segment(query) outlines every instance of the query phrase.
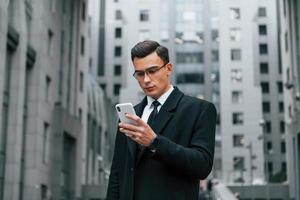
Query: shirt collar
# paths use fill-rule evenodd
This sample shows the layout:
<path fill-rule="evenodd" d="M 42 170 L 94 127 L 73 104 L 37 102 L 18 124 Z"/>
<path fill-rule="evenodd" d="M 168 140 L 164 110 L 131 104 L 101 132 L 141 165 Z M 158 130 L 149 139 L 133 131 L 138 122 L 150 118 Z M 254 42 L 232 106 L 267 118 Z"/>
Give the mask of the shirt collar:
<path fill-rule="evenodd" d="M 160 96 L 157 100 L 161 105 L 162 106 L 165 102 L 174 89 L 173 85 L 171 85 L 171 86 L 165 93 Z M 147 96 L 147 106 L 149 106 L 150 107 L 155 99 L 151 98 L 153 97 Z"/>

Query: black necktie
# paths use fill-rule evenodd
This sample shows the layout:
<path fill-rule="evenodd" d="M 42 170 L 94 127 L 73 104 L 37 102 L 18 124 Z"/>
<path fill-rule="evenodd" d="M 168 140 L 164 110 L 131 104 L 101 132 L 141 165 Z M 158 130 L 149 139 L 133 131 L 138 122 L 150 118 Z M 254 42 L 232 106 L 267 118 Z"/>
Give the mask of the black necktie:
<path fill-rule="evenodd" d="M 153 104 L 154 108 L 149 117 L 147 122 L 150 127 L 153 128 L 153 125 L 155 121 L 156 115 L 157 117 L 158 110 L 159 109 L 157 109 L 160 104 L 159 102 L 155 100 L 154 102 L 153 100 L 152 106 Z"/>

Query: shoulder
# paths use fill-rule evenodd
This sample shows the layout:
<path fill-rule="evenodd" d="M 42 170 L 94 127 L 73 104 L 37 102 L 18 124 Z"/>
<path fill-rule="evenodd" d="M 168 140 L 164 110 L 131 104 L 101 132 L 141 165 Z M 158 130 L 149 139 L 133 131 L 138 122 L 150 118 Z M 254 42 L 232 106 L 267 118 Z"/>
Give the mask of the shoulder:
<path fill-rule="evenodd" d="M 186 95 L 184 95 L 181 101 L 181 105 L 185 105 L 189 107 L 191 106 L 192 107 L 195 109 L 197 109 L 197 108 L 202 110 L 205 109 L 211 109 L 215 110 L 216 109 L 213 103 L 210 102 L 206 100 Z"/>

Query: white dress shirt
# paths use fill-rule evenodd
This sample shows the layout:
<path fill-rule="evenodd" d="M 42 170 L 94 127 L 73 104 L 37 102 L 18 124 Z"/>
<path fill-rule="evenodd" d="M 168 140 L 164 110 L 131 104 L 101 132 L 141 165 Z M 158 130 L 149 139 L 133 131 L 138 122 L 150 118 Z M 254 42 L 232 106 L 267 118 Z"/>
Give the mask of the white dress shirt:
<path fill-rule="evenodd" d="M 142 116 L 142 120 L 146 122 L 147 122 L 149 117 L 151 113 L 154 108 L 153 104 L 152 106 L 153 101 L 156 101 L 151 97 L 147 96 L 147 104 L 144 109 Z M 170 89 L 167 91 L 157 99 L 157 100 L 160 104 L 157 109 L 159 113 L 160 109 L 167 99 L 171 93 L 174 89 L 175 88 L 171 85 Z"/>

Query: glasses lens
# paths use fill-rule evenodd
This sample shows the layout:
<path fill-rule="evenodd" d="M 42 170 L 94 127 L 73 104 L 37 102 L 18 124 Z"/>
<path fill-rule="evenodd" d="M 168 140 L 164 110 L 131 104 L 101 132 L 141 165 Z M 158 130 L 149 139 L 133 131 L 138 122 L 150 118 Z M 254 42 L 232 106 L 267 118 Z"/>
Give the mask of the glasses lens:
<path fill-rule="evenodd" d="M 136 78 L 140 78 L 144 76 L 145 72 L 143 71 L 136 71 L 133 76 Z"/>
<path fill-rule="evenodd" d="M 145 71 L 149 74 L 153 74 L 155 73 L 160 69 L 158 67 L 152 67 L 148 69 Z"/>

